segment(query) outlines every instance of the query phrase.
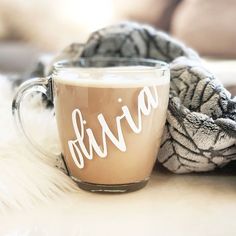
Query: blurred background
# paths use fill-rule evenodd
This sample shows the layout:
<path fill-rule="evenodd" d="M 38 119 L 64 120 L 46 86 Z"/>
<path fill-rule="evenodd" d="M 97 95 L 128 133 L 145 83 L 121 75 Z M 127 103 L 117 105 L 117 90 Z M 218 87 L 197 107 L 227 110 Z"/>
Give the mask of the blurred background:
<path fill-rule="evenodd" d="M 171 34 L 199 52 L 201 56 L 212 57 L 218 59 L 232 59 L 236 58 L 236 29 L 235 25 L 236 19 L 236 0 L 65 0 L 50 1 L 46 0 L 0 0 L 0 71 L 6 72 L 11 71 L 21 72 L 24 68 L 43 52 L 56 53 L 72 42 L 85 42 L 89 34 L 93 31 L 108 25 L 125 20 L 132 20 L 145 23 L 150 24 Z"/>

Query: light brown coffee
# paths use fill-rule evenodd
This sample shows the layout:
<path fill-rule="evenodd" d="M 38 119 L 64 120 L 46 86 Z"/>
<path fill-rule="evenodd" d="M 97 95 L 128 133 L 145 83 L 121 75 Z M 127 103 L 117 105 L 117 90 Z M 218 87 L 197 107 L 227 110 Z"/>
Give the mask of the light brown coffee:
<path fill-rule="evenodd" d="M 65 75 L 59 74 L 54 80 L 55 98 L 56 96 L 55 105 L 56 117 L 63 154 L 71 176 L 81 181 L 99 184 L 120 184 L 131 183 L 143 180 L 149 178 L 151 172 L 157 155 L 165 122 L 168 102 L 169 86 L 168 80 L 160 79 L 156 82 L 152 74 L 141 74 L 136 78 L 131 78 L 132 75 L 124 72 L 119 78 L 111 79 L 102 77 L 97 70 L 93 74 L 95 78 L 91 78 L 91 71 L 86 78 L 86 73 L 77 80 L 68 78 L 68 71 Z M 121 118 L 124 114 L 122 107 L 126 107 L 130 113 L 136 126 L 139 121 L 139 100 L 138 98 L 145 85 L 154 97 L 154 88 L 157 90 L 158 102 L 157 108 L 150 109 L 149 115 L 140 114 L 142 128 L 140 133 L 135 133 L 132 129 L 126 117 Z M 82 150 L 77 138 L 72 119 L 74 113 L 79 134 L 82 136 L 84 146 L 89 153 L 91 141 L 88 137 L 87 129 L 92 133 L 101 150 L 104 151 L 104 139 L 107 146 L 107 155 L 102 157 L 97 154 L 92 147 L 92 158 L 88 159 Z M 110 130 L 117 139 L 118 135 L 118 126 L 120 123 L 126 149 L 126 151 L 119 149 L 106 134 L 105 139 L 102 135 L 104 130 L 98 118 L 99 115 L 103 117 Z M 82 154 L 83 168 L 79 168 L 73 159 L 69 143 L 74 143 L 73 149 L 77 159 L 79 162 L 78 153 Z M 144 99 L 145 107 L 149 104 L 146 96 Z M 79 116 L 78 108 L 81 113 Z M 80 120 L 81 116 L 84 119 Z"/>

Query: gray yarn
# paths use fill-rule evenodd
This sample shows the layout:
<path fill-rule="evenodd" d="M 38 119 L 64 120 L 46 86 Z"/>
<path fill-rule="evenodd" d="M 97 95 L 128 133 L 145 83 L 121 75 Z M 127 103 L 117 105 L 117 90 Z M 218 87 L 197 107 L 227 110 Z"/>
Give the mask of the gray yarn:
<path fill-rule="evenodd" d="M 191 49 L 162 32 L 155 29 L 149 26 L 132 23 L 123 23 L 100 30 L 92 34 L 83 48 L 78 44 L 73 44 L 63 51 L 59 58 L 75 59 L 81 57 L 103 57 L 107 56 L 132 58 L 133 57 L 149 58 L 161 60 L 170 63 L 171 76 L 170 91 L 170 98 L 166 124 L 163 136 L 162 144 L 158 156 L 158 161 L 171 171 L 177 173 L 197 172 L 213 170 L 217 167 L 224 165 L 232 160 L 236 159 L 236 148 L 235 144 L 236 132 L 236 100 L 209 71 L 205 69 L 198 55 Z"/>

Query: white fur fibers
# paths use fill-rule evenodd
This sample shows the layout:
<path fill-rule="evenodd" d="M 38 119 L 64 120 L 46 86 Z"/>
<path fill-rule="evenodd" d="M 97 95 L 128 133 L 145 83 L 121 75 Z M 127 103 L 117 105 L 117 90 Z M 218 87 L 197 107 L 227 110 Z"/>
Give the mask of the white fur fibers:
<path fill-rule="evenodd" d="M 12 90 L 10 82 L 4 77 L 0 75 L 0 212 L 5 210 L 8 208 L 30 208 L 36 205 L 40 202 L 46 202 L 64 195 L 66 192 L 77 191 L 77 188 L 70 178 L 54 167 L 55 160 L 50 160 L 29 151 L 26 144 L 22 142 L 22 138 L 17 135 L 11 113 L 11 103 L 14 93 Z M 25 121 L 28 130 L 32 133 L 32 137 L 36 138 L 38 142 L 48 150 L 54 152 L 59 150 L 55 122 L 53 112 L 43 107 L 41 102 L 41 97 L 37 96 L 26 99 L 32 101 L 24 103 L 26 109 L 24 109 Z"/>

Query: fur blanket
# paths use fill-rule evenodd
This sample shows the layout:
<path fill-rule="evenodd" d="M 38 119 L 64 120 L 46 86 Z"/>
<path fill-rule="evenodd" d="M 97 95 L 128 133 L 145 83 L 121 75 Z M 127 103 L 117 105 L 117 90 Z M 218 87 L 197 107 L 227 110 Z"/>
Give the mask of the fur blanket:
<path fill-rule="evenodd" d="M 35 154 L 30 152 L 17 134 L 13 122 L 11 111 L 11 104 L 14 92 L 13 89 L 12 84 L 5 76 L 0 76 L 0 151 L 0 193 L 0 212 L 12 208 L 32 207 L 40 201 L 45 201 L 63 196 L 67 191 L 77 191 L 77 188 L 69 178 L 59 170 L 55 168 L 55 160 L 43 160 Z M 37 141 L 43 145 L 48 149 L 53 151 L 58 150 L 58 145 L 55 122 L 53 118 L 53 114 L 51 110 L 47 110 L 42 106 L 41 97 L 36 96 L 25 104 L 26 109 L 30 109 L 30 112 L 25 112 L 25 121 L 27 124 L 27 129 L 31 130 L 33 136 L 37 137 Z M 39 131 L 37 127 L 40 127 L 40 133 Z"/>

